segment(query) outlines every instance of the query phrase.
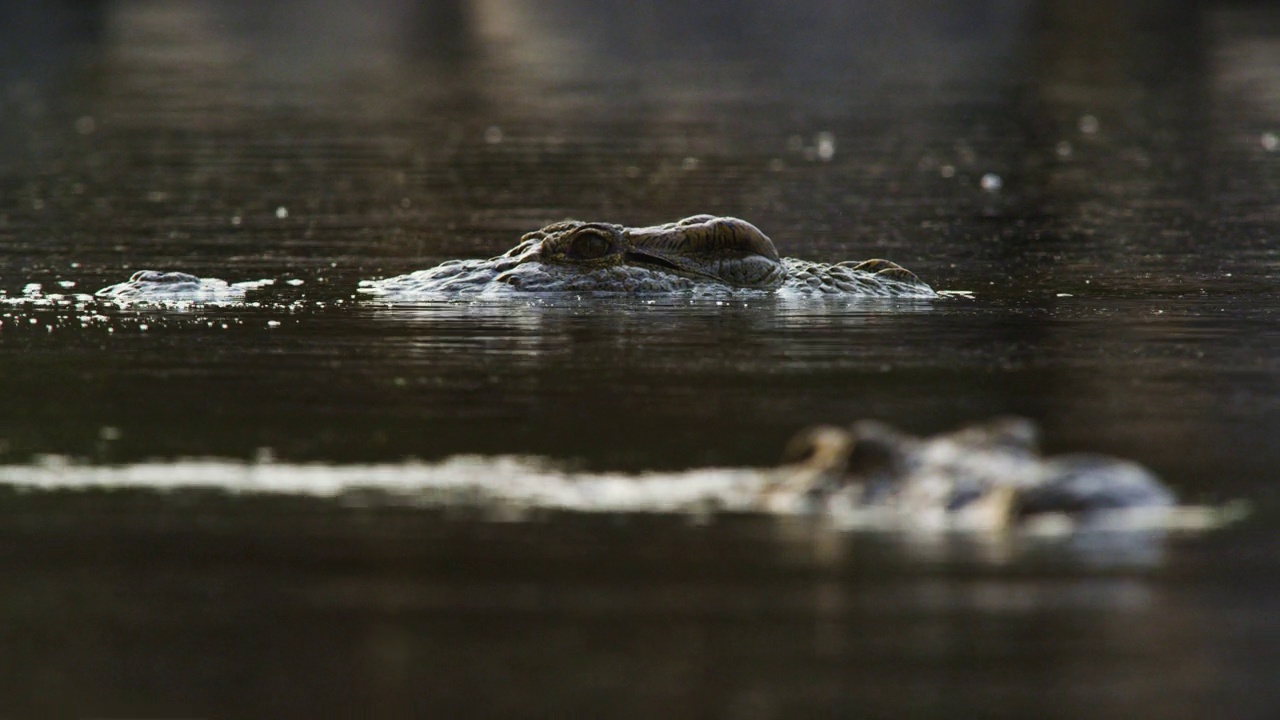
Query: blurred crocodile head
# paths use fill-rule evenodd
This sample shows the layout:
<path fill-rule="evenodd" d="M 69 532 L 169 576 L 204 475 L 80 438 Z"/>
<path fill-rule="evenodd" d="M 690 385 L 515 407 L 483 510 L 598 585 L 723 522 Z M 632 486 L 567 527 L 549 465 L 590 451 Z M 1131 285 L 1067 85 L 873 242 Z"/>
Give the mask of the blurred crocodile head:
<path fill-rule="evenodd" d="M 788 444 L 784 466 L 770 491 L 784 498 L 801 498 L 813 508 L 840 501 L 856 508 L 885 508 L 915 520 L 931 517 L 995 528 L 1011 525 L 1037 516 L 1054 515 L 1088 518 L 1115 511 L 1158 511 L 1172 506 L 1176 499 L 1170 490 L 1146 468 L 1129 461 L 1097 455 L 1041 456 L 1038 447 L 1039 428 L 1024 417 L 1002 417 L 931 437 L 915 437 L 880 422 L 863 420 L 848 428 L 820 426 L 804 430 Z"/>

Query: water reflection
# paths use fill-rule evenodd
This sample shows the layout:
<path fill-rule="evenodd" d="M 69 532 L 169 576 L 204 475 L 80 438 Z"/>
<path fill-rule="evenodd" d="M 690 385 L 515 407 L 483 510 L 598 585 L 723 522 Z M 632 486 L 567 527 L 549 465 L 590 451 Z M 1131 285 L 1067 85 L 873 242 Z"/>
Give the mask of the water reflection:
<path fill-rule="evenodd" d="M 659 331 L 672 323 L 714 323 L 743 328 L 744 333 L 812 328 L 816 330 L 847 330 L 881 322 L 892 323 L 895 318 L 931 312 L 938 303 L 951 306 L 964 300 L 939 300 L 817 297 L 789 299 L 761 294 L 736 298 L 658 297 L 595 297 L 569 294 L 561 297 L 549 295 L 522 300 L 514 298 L 500 301 L 440 302 L 390 305 L 378 310 L 374 318 L 419 326 L 432 326 L 444 323 L 496 323 L 530 331 L 542 331 L 553 334 L 572 323 L 592 323 L 614 328 L 619 339 L 638 330 Z"/>
<path fill-rule="evenodd" d="M 855 560 L 860 547 L 871 542 L 879 552 L 908 563 L 938 566 L 979 566 L 1002 567 L 1026 565 L 1086 568 L 1098 571 L 1120 571 L 1159 567 L 1165 563 L 1170 531 L 1178 532 L 1174 527 L 1124 528 L 1082 530 L 1076 533 L 1061 532 L 1045 534 L 1031 525 L 1009 532 L 961 532 L 923 531 L 903 533 L 887 533 L 871 537 L 850 537 L 850 533 L 866 529 L 831 519 L 793 518 L 783 516 L 776 519 L 770 530 L 778 546 L 777 551 L 802 564 L 834 568 Z"/>
<path fill-rule="evenodd" d="M 85 684 L 64 673 L 7 673 L 0 688 L 26 716 L 185 710 L 237 716 L 261 707 L 335 711 L 375 704 L 394 713 L 425 707 L 450 714 L 507 714 L 538 704 L 569 712 L 606 713 L 617 703 L 638 714 L 686 715 L 691 707 L 775 716 L 840 709 L 943 715 L 999 710 L 1032 715 L 1050 703 L 1066 716 L 1080 712 L 1138 717 L 1188 717 L 1226 708 L 1246 714 L 1269 708 L 1270 700 L 1233 693 L 1224 678 L 1249 687 L 1271 676 L 1265 656 L 1242 651 L 1247 638 L 1275 632 L 1275 618 L 1249 582 L 1233 593 L 1231 622 L 1222 620 L 1219 585 L 1192 587 L 1153 573 L 1101 573 L 1033 563 L 1001 569 L 905 561 L 892 546 L 845 536 L 843 552 L 815 564 L 763 532 L 758 520 L 729 518 L 708 527 L 660 518 L 557 517 L 550 523 L 482 523 L 400 511 L 337 512 L 297 500 L 251 501 L 212 496 L 178 506 L 155 497 L 119 495 L 108 498 L 69 498 L 52 506 L 39 496 L 7 497 L 5 536 L 24 538 L 24 555 L 9 562 L 25 575 L 0 608 L 5 623 L 29 629 L 12 637 L 8 655 L 36 668 L 76 668 L 94 679 Z M 93 538 L 69 556 L 64 540 L 66 509 L 98 508 L 78 519 L 80 537 Z M 1236 583 L 1251 567 L 1237 558 L 1207 572 L 1213 583 Z"/>

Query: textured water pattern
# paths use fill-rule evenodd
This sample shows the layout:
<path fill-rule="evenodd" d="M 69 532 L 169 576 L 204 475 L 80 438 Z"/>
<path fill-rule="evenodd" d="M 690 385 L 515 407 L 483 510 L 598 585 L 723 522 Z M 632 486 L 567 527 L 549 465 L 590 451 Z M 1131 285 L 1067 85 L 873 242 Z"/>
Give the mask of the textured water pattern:
<path fill-rule="evenodd" d="M 775 292 L 779 297 L 834 296 L 880 298 L 932 298 L 938 295 L 924 282 L 911 282 L 854 269 L 854 261 L 831 264 L 786 258 L 781 261 L 787 272 L 783 285 L 775 290 L 746 289 L 697 280 L 640 267 L 616 267 L 588 270 L 552 267 L 536 262 L 519 262 L 509 254 L 487 260 L 453 260 L 432 268 L 390 278 L 361 282 L 361 291 L 389 301 L 437 300 L 458 297 L 517 297 L 531 293 L 670 294 L 725 296 L 757 296 Z"/>
<path fill-rule="evenodd" d="M 102 288 L 94 294 L 95 298 L 120 305 L 157 304 L 232 304 L 244 301 L 246 292 L 273 284 L 274 280 L 260 280 L 231 283 L 218 278 L 201 278 L 184 272 L 166 272 L 143 270 L 134 273 L 127 281 Z"/>

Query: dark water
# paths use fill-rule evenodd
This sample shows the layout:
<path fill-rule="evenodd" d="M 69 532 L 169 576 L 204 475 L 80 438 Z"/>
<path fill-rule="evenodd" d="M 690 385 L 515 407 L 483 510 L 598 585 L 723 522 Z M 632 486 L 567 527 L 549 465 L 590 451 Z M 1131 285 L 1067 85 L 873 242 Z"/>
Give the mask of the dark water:
<path fill-rule="evenodd" d="M 462 453 L 541 455 L 601 471 L 771 465 L 798 428 L 873 416 L 924 433 L 1011 411 L 1041 422 L 1049 451 L 1104 451 L 1147 463 L 1189 501 L 1250 500 L 1256 511 L 1245 525 L 1208 536 L 1175 538 L 1146 557 L 1096 563 L 1065 547 L 1002 547 L 846 535 L 743 516 L 694 525 L 682 518 L 554 515 L 523 524 L 405 508 L 354 508 L 317 499 L 130 492 L 3 493 L 0 716 L 121 717 L 576 715 L 711 717 L 1268 717 L 1280 710 L 1280 568 L 1275 473 L 1280 466 L 1280 304 L 1273 293 L 1280 270 L 1280 12 L 1266 3 L 1116 2 L 678 3 L 606 8 L 575 0 L 352 4 L 317 0 L 251 10 L 231 2 L 14 3 L 0 11 L 0 289 L 90 292 L 141 268 L 176 269 L 233 280 L 277 279 L 257 307 L 89 311 L 0 304 L 0 463 L 24 465 L 50 453 L 103 464 L 209 456 L 337 463 L 438 459 Z M 521 233 L 566 216 L 650 225 L 701 212 L 740 215 L 764 229 L 786 255 L 826 261 L 888 256 L 939 287 L 975 296 L 912 304 L 585 300 L 522 304 L 383 307 L 355 296 L 357 281 L 505 251 Z"/>

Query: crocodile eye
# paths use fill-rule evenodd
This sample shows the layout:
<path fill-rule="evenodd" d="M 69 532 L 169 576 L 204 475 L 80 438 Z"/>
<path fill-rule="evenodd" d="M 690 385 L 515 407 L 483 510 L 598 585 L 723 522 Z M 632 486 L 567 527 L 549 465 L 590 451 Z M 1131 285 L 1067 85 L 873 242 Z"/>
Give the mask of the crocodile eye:
<path fill-rule="evenodd" d="M 574 259 L 585 260 L 591 260 L 603 257 L 611 251 L 612 245 L 611 241 L 599 232 L 580 232 L 572 241 L 568 250 L 568 255 Z"/>

